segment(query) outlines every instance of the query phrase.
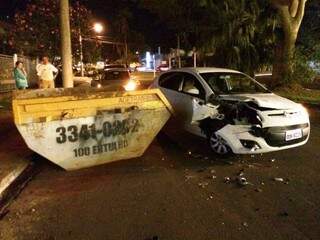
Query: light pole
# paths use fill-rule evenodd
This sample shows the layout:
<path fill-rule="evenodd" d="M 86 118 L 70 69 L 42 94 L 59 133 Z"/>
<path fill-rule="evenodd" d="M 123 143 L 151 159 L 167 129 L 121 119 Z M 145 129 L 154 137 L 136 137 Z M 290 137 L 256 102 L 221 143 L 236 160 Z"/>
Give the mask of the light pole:
<path fill-rule="evenodd" d="M 83 39 L 81 31 L 81 26 L 79 26 L 79 39 L 80 55 L 81 72 L 81 76 L 83 77 L 84 76 L 84 72 L 83 55 Z M 102 24 L 100 23 L 94 23 L 94 24 L 92 28 L 96 33 L 100 34 L 103 30 L 104 28 Z"/>
<path fill-rule="evenodd" d="M 81 27 L 79 27 L 79 40 L 80 54 L 80 58 L 81 70 L 81 74 L 82 78 L 84 76 L 84 72 L 83 59 L 83 45 L 82 40 Z"/>

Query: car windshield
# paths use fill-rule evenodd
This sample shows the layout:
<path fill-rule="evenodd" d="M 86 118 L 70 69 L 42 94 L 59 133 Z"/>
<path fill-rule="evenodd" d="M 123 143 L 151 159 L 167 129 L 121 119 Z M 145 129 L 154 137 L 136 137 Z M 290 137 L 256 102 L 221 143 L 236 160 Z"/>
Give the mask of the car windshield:
<path fill-rule="evenodd" d="M 220 94 L 234 94 L 255 93 L 267 93 L 271 92 L 257 82 L 251 78 L 243 74 L 239 73 L 231 73 L 212 72 L 208 73 L 204 73 L 200 74 L 202 77 L 209 85 L 215 93 Z"/>
<path fill-rule="evenodd" d="M 103 80 L 128 80 L 130 77 L 128 72 L 126 71 L 107 71 L 109 72 L 105 72 L 104 75 Z"/>

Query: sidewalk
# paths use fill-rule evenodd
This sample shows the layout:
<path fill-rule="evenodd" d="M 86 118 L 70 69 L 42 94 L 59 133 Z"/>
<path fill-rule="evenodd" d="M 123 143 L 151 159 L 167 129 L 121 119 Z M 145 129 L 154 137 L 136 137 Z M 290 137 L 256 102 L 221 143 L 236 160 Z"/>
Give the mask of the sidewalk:
<path fill-rule="evenodd" d="M 6 209 L 12 199 L 14 199 L 23 188 L 33 175 L 34 164 L 31 160 L 32 153 L 27 147 L 20 136 L 15 127 L 12 118 L 11 110 L 0 109 L 0 178 L 0 217 L 6 213 Z"/>

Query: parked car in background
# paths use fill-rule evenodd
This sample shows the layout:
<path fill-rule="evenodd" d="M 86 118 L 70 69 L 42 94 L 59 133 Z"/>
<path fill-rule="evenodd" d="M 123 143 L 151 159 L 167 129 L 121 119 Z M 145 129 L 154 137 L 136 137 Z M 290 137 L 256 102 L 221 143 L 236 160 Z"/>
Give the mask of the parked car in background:
<path fill-rule="evenodd" d="M 91 86 L 101 88 L 99 87 L 104 87 L 109 86 L 107 87 L 112 87 L 113 90 L 121 90 L 132 91 L 138 89 L 140 84 L 139 81 L 135 80 L 136 79 L 131 78 L 129 70 L 125 68 L 109 68 L 103 72 L 100 79 L 98 80 L 93 81 L 93 85 Z"/>
<path fill-rule="evenodd" d="M 104 70 L 106 71 L 114 69 L 127 69 L 127 68 L 126 64 L 107 64 L 104 66 Z"/>
<path fill-rule="evenodd" d="M 238 71 L 218 68 L 184 68 L 167 71 L 155 79 L 152 88 L 159 88 L 165 95 L 175 111 L 174 119 L 178 121 L 177 127 L 181 126 L 189 132 L 208 139 L 209 146 L 217 154 L 224 155 L 229 153 L 244 154 L 262 153 L 286 149 L 301 146 L 308 141 L 310 130 L 309 116 L 305 108 L 301 105 L 279 96 L 271 92 L 262 85 L 250 77 Z"/>
<path fill-rule="evenodd" d="M 160 65 L 156 68 L 157 73 L 158 72 L 165 72 L 169 70 L 170 69 L 168 65 L 166 64 L 162 64 Z"/>

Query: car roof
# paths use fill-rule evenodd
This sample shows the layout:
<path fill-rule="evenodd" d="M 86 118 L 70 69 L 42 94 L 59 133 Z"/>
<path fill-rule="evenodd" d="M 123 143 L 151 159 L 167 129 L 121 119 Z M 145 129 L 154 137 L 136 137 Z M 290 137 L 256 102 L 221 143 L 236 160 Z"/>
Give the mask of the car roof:
<path fill-rule="evenodd" d="M 184 68 L 172 69 L 166 72 L 180 72 L 197 73 L 199 74 L 204 73 L 216 72 L 233 73 L 242 73 L 240 72 L 235 70 L 223 68 L 209 67 L 200 67 L 196 68 Z"/>
<path fill-rule="evenodd" d="M 112 71 L 117 72 L 128 72 L 130 71 L 126 68 L 107 68 L 103 70 L 106 72 L 114 72 Z"/>
<path fill-rule="evenodd" d="M 127 65 L 125 64 L 105 64 L 106 67 L 121 66 L 125 67 Z"/>

